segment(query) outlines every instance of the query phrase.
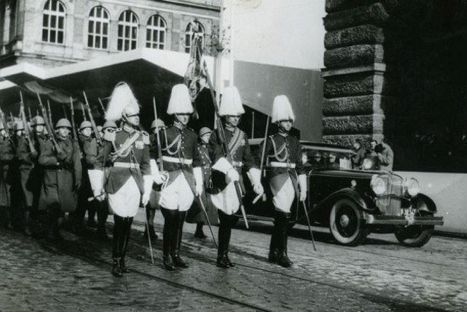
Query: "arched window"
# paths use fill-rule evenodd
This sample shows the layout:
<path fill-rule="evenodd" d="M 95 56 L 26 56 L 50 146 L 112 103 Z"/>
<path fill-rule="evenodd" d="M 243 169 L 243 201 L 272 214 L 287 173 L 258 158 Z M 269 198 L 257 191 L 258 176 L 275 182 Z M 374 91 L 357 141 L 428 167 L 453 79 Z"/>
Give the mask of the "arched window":
<path fill-rule="evenodd" d="M 203 39 L 202 42 L 202 47 L 204 47 L 204 26 L 198 21 L 192 21 L 187 25 L 185 33 L 185 51 L 186 53 L 190 53 L 192 40 L 194 35 L 197 33 L 201 35 Z"/>
<path fill-rule="evenodd" d="M 166 23 L 163 18 L 159 15 L 154 15 L 150 17 L 147 25 L 146 36 L 146 47 L 156 49 L 164 49 L 165 44 L 166 30 Z"/>
<path fill-rule="evenodd" d="M 132 50 L 137 48 L 138 32 L 138 19 L 135 13 L 130 10 L 122 12 L 119 18 L 118 25 L 118 41 L 117 48 L 119 51 L 123 51 Z"/>
<path fill-rule="evenodd" d="M 89 16 L 88 27 L 88 47 L 98 49 L 108 49 L 109 25 L 110 21 L 109 14 L 106 9 L 101 6 L 95 6 L 91 11 Z"/>
<path fill-rule="evenodd" d="M 42 39 L 43 42 L 60 44 L 64 44 L 65 22 L 65 18 L 66 14 L 65 7 L 61 1 L 55 0 L 48 0 L 45 4 L 43 12 Z"/>

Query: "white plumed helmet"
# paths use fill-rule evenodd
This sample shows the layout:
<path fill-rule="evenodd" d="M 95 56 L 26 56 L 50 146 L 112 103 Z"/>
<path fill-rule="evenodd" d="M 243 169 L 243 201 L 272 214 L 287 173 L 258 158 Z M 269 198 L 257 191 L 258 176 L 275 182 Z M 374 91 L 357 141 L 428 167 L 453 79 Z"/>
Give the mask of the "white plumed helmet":
<path fill-rule="evenodd" d="M 295 120 L 295 116 L 291 106 L 291 104 L 287 96 L 283 95 L 279 95 L 274 98 L 272 110 L 272 123 L 284 120 L 290 120 L 294 121 Z"/>
<path fill-rule="evenodd" d="M 135 115 L 139 114 L 139 106 L 138 102 L 129 86 L 126 82 L 119 82 L 115 87 L 112 93 L 105 115 L 105 119 L 108 120 L 115 121 L 121 119 L 123 115 L 128 116 Z"/>
<path fill-rule="evenodd" d="M 237 88 L 233 86 L 233 87 L 225 87 L 222 94 L 222 98 L 219 110 L 219 116 L 237 116 L 241 115 L 245 113 L 240 95 Z"/>
<path fill-rule="evenodd" d="M 192 107 L 191 98 L 187 86 L 184 84 L 178 84 L 173 86 L 167 110 L 167 114 L 171 115 L 176 114 L 190 114 L 194 112 L 193 105 Z"/>

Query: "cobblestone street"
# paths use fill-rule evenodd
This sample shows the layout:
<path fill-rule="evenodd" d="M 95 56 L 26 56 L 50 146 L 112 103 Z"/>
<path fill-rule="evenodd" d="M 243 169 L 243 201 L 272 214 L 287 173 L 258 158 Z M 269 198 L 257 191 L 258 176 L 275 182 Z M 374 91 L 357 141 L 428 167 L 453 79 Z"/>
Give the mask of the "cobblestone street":
<path fill-rule="evenodd" d="M 216 251 L 210 239 L 202 241 L 193 238 L 194 225 L 185 225 L 183 252 L 190 265 L 188 269 L 171 273 L 162 269 L 160 237 L 154 244 L 155 265 L 151 264 L 150 253 L 142 234 L 144 228 L 141 222 L 136 222 L 131 240 L 129 266 L 133 271 L 120 280 L 111 276 L 110 243 L 100 242 L 88 237 L 79 237 L 66 232 L 66 242 L 56 244 L 43 240 L 34 240 L 17 233 L 2 230 L 0 242 L 2 277 L 0 281 L 0 311 L 255 311 L 463 311 L 467 302 L 467 241 L 453 238 L 435 237 L 422 249 L 411 249 L 400 246 L 392 235 L 371 235 L 365 245 L 352 248 L 339 246 L 333 243 L 328 233 L 315 227 L 318 252 L 314 252 L 305 228 L 293 229 L 289 244 L 289 254 L 295 264 L 293 269 L 283 269 L 266 261 L 271 225 L 252 223 L 253 231 L 246 231 L 240 224 L 232 235 L 232 260 L 238 265 L 228 271 L 215 267 Z M 162 220 L 158 212 L 157 229 L 160 233 Z"/>

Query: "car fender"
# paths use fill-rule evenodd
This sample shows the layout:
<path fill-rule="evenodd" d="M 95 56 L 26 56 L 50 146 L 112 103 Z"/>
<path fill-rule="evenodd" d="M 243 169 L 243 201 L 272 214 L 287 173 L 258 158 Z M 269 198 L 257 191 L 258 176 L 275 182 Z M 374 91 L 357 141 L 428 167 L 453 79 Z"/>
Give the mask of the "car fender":
<path fill-rule="evenodd" d="M 419 194 L 412 198 L 412 202 L 415 207 L 420 211 L 428 212 L 429 213 L 434 214 L 438 211 L 436 205 L 432 199 L 426 195 L 421 193 L 419 193 Z"/>
<path fill-rule="evenodd" d="M 373 212 L 373 210 L 369 208 L 362 196 L 352 188 L 345 188 L 335 192 L 331 194 L 322 201 L 317 205 L 316 209 L 330 209 L 335 201 L 342 198 L 348 198 L 355 202 L 363 211 L 368 212 Z"/>

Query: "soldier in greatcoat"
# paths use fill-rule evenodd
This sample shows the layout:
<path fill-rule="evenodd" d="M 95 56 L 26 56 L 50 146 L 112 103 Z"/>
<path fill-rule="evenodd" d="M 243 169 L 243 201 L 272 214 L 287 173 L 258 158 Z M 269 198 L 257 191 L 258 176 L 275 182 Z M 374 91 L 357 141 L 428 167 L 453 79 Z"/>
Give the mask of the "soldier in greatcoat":
<path fill-rule="evenodd" d="M 78 192 L 81 183 L 82 171 L 79 147 L 71 140 L 70 133 L 72 127 L 69 120 L 63 118 L 57 121 L 55 128 L 57 145 L 50 139 L 41 141 L 39 157 L 38 163 L 43 167 L 44 171 L 39 203 L 39 210 L 47 210 L 48 226 L 48 235 L 49 239 L 58 240 L 63 239 L 59 230 L 64 218 L 64 214 L 74 212 L 77 206 Z"/>
<path fill-rule="evenodd" d="M 173 124 L 165 129 L 161 134 L 162 161 L 165 172 L 160 171 L 155 160 L 157 156 L 153 156 L 152 163 L 154 181 L 158 184 L 164 183 L 160 194 L 159 205 L 164 218 L 163 239 L 163 263 L 166 270 L 173 271 L 176 267 L 187 268 L 188 264 L 180 257 L 181 240 L 186 213 L 191 206 L 196 196 L 202 195 L 203 189 L 203 184 L 200 158 L 196 148 L 197 140 L 197 134 L 187 126 L 191 115 L 194 112 L 188 89 L 184 84 L 177 84 L 172 89 L 167 114 L 172 115 L 174 119 Z"/>
<path fill-rule="evenodd" d="M 31 214 L 33 213 L 34 195 L 30 180 L 35 178 L 32 175 L 34 166 L 37 162 L 38 156 L 38 152 L 36 148 L 36 143 L 33 137 L 28 137 L 25 135 L 24 126 L 22 121 L 18 121 L 16 125 L 17 143 L 16 155 L 18 164 L 17 168 L 19 171 L 20 194 L 22 206 L 24 207 L 24 212 L 23 216 L 24 220 L 24 230 L 27 235 L 31 235 Z"/>
<path fill-rule="evenodd" d="M 217 266 L 223 268 L 228 268 L 234 266 L 228 255 L 231 234 L 231 230 L 238 218 L 234 215 L 239 209 L 241 198 L 238 197 L 236 187 L 234 183 L 239 183 L 241 188 L 244 190 L 242 178 L 242 169 L 247 172 L 255 193 L 260 194 L 264 192 L 260 179 L 260 172 L 258 168 L 254 157 L 251 152 L 246 133 L 238 128 L 241 116 L 244 112 L 240 95 L 236 87 L 226 87 L 222 95 L 222 101 L 219 110 L 219 115 L 223 118 L 223 122 L 227 151 L 225 151 L 221 141 L 217 133 L 213 133 L 210 139 L 210 150 L 212 154 L 213 163 L 212 170 L 213 185 L 221 191 L 219 193 L 210 195 L 213 204 L 218 210 L 220 224 L 218 236 L 218 249 Z"/>
<path fill-rule="evenodd" d="M 97 200 L 88 201 L 88 198 L 93 194 L 89 180 L 88 171 L 94 169 L 97 160 L 98 150 L 98 146 L 96 140 L 92 135 L 92 125 L 90 121 L 84 120 L 79 127 L 79 132 L 78 136 L 80 149 L 82 153 L 82 157 L 81 161 L 83 169 L 82 172 L 82 182 L 79 194 L 78 208 L 76 212 L 76 225 L 78 229 L 82 229 L 84 225 L 84 218 L 87 210 L 87 225 L 91 227 L 96 227 L 95 216 L 98 204 Z"/>
<path fill-rule="evenodd" d="M 103 147 L 99 153 L 95 168 L 88 172 L 94 196 L 97 200 L 102 201 L 107 197 L 109 207 L 112 211 L 114 216 L 114 222 L 112 248 L 112 255 L 113 261 L 112 274 L 116 277 L 120 277 L 125 273 L 129 272 L 125 260 L 133 219 L 141 204 L 146 207 L 152 189 L 153 179 L 151 175 L 149 144 L 149 137 L 148 133 L 140 130 L 139 104 L 128 84 L 120 81 L 114 88 L 105 116 L 107 121 L 113 121 L 122 120 L 122 128 L 115 133 L 115 137 L 105 141 Z"/>
<path fill-rule="evenodd" d="M 199 130 L 199 138 L 197 146 L 198 152 L 200 156 L 202 167 L 204 191 L 200 198 L 203 201 L 210 224 L 218 224 L 218 216 L 217 209 L 213 206 L 207 193 L 212 189 L 211 170 L 212 162 L 210 157 L 208 146 L 212 132 L 211 128 L 203 127 Z M 197 238 L 203 239 L 207 237 L 203 231 L 203 225 L 207 224 L 206 216 L 200 207 L 199 202 L 195 202 L 192 207 L 188 212 L 187 217 L 187 222 L 192 223 L 196 223 L 196 229 L 194 235 Z"/>
<path fill-rule="evenodd" d="M 10 166 L 15 158 L 14 146 L 8 129 L 6 129 L 4 125 L 0 119 L 0 216 L 1 220 L 0 221 L 2 225 L 7 228 L 11 228 L 11 213 L 10 209 L 11 201 L 11 195 Z"/>
<path fill-rule="evenodd" d="M 301 161 L 301 145 L 296 137 L 289 135 L 295 117 L 288 99 L 285 95 L 281 95 L 274 98 L 272 113 L 272 122 L 277 123 L 278 127 L 278 131 L 276 134 L 269 136 L 264 144 L 266 144 L 265 152 L 267 171 L 267 179 L 273 195 L 272 202 L 274 206 L 274 229 L 271 237 L 268 260 L 273 263 L 276 263 L 284 267 L 290 267 L 293 263 L 288 257 L 287 251 L 288 229 L 293 204 L 296 203 L 296 209 L 298 209 L 298 205 L 306 199 L 307 189 L 307 184 L 304 165 Z"/>

